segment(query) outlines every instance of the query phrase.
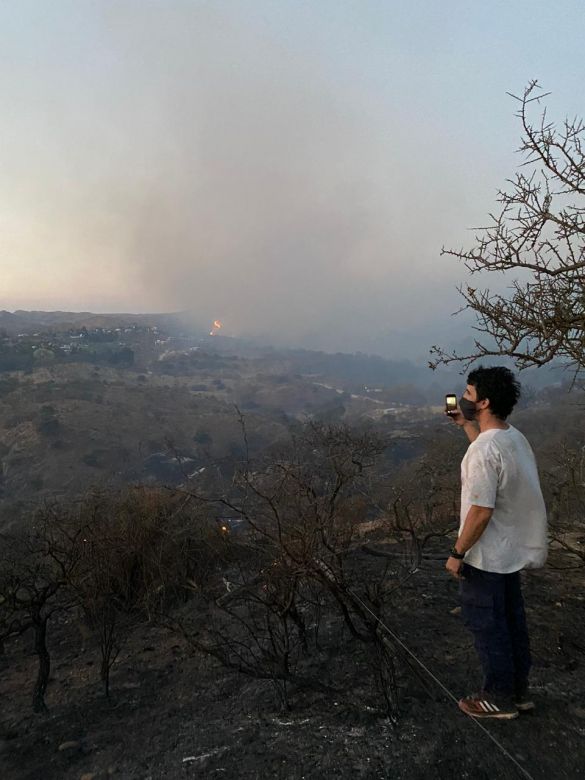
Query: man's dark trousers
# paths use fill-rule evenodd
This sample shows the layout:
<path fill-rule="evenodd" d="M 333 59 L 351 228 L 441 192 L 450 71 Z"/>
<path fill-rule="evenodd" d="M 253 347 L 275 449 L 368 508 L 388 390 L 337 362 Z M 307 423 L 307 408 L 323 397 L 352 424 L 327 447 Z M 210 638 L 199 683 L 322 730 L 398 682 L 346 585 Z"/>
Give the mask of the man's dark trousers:
<path fill-rule="evenodd" d="M 531 658 L 524 606 L 521 590 L 520 573 L 503 574 L 483 571 L 464 563 L 461 570 L 460 596 L 464 623 L 473 633 L 476 647 L 484 672 L 484 691 L 493 695 L 511 698 L 522 695 L 527 689 Z"/>

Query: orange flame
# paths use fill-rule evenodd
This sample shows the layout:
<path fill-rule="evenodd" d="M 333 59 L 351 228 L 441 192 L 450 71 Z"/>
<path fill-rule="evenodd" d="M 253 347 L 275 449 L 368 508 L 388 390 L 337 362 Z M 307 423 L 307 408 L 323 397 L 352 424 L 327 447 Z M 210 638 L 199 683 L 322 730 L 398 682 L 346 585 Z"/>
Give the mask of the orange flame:
<path fill-rule="evenodd" d="M 223 327 L 223 323 L 219 320 L 217 319 L 213 321 L 212 329 L 210 332 L 210 336 L 212 336 L 217 335 L 218 331 Z"/>

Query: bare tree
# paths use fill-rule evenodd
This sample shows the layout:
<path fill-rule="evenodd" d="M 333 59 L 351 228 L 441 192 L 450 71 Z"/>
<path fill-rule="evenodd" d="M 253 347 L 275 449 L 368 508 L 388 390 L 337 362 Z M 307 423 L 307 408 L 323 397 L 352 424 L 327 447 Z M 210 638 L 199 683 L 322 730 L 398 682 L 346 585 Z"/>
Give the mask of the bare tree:
<path fill-rule="evenodd" d="M 585 126 L 581 119 L 567 120 L 560 126 L 549 120 L 545 108 L 536 120 L 531 119 L 532 110 L 546 97 L 536 81 L 531 81 L 520 97 L 511 95 L 519 104 L 518 115 L 523 133 L 520 150 L 525 159 L 520 172 L 508 181 L 508 189 L 499 192 L 500 211 L 490 215 L 491 224 L 478 232 L 475 247 L 470 250 L 443 250 L 443 254 L 454 256 L 463 262 L 472 275 L 488 272 L 512 273 L 510 294 L 500 294 L 466 284 L 458 288 L 465 302 L 461 310 L 468 309 L 475 313 L 480 336 L 470 354 L 449 353 L 437 346 L 432 346 L 430 367 L 461 360 L 468 366 L 478 358 L 491 355 L 512 357 L 518 368 L 544 365 L 558 358 L 578 372 L 585 364 L 585 161 L 583 141 Z"/>
<path fill-rule="evenodd" d="M 356 528 L 375 509 L 362 488 L 368 484 L 365 478 L 384 449 L 385 443 L 372 433 L 357 433 L 344 426 L 310 423 L 292 439 L 291 446 L 254 464 L 246 457 L 229 494 L 213 499 L 191 492 L 197 502 L 219 504 L 244 521 L 248 543 L 255 552 L 246 565 L 233 570 L 225 585 L 230 589 L 211 606 L 206 626 L 181 624 L 184 635 L 196 649 L 216 657 L 221 663 L 249 675 L 273 680 L 283 706 L 287 706 L 286 684 L 304 684 L 296 669 L 301 654 L 308 651 L 308 625 L 318 625 L 322 600 L 337 611 L 351 636 L 371 649 L 379 664 L 385 665 L 378 675 L 391 716 L 395 715 L 397 704 L 396 676 L 394 666 L 395 650 L 381 632 L 378 618 L 382 611 L 389 570 L 387 565 L 375 578 L 370 571 L 364 578 L 363 564 L 357 560 Z"/>
<path fill-rule="evenodd" d="M 34 651 L 40 660 L 33 692 L 33 711 L 46 712 L 45 695 L 50 676 L 51 659 L 47 644 L 47 630 L 50 619 L 57 611 L 70 609 L 71 603 L 67 590 L 68 582 L 79 565 L 81 545 L 81 534 L 79 530 L 71 532 L 69 528 L 61 524 L 51 507 L 44 507 L 38 513 L 30 530 L 16 535 L 1 537 L 2 554 L 0 558 L 0 644 L 9 637 L 32 630 L 34 639 Z"/>
<path fill-rule="evenodd" d="M 37 713 L 45 710 L 45 694 L 50 676 L 51 658 L 47 643 L 47 631 L 52 616 L 58 611 L 66 612 L 94 638 L 100 653 L 100 676 L 106 696 L 110 696 L 110 673 L 124 642 L 137 625 L 157 618 L 165 606 L 181 600 L 191 591 L 200 589 L 218 564 L 216 552 L 210 549 L 211 538 L 221 541 L 221 532 L 213 522 L 207 523 L 190 508 L 187 515 L 185 497 L 159 489 L 135 488 L 113 493 L 94 492 L 75 502 L 44 504 L 36 513 L 29 530 L 0 537 L 0 649 L 6 639 L 31 631 L 39 664 L 33 694 L 33 708 Z"/>
<path fill-rule="evenodd" d="M 184 592 L 187 582 L 192 581 L 193 573 L 185 566 L 189 541 L 184 530 L 190 527 L 183 514 L 185 501 L 162 490 L 142 488 L 136 488 L 116 493 L 95 493 L 88 495 L 68 519 L 74 527 L 80 523 L 83 530 L 80 561 L 68 583 L 85 620 L 96 640 L 100 651 L 100 675 L 106 696 L 110 695 L 110 673 L 125 640 L 138 623 L 147 621 L 159 614 L 162 601 L 176 600 L 178 591 Z M 68 510 L 65 506 L 62 511 L 66 514 Z"/>
<path fill-rule="evenodd" d="M 193 649 L 216 659 L 225 667 L 254 678 L 268 680 L 272 683 L 280 705 L 285 709 L 289 708 L 288 687 L 291 683 L 302 686 L 308 683 L 297 670 L 301 656 L 308 651 L 306 616 L 306 604 L 302 591 L 303 584 L 299 574 L 281 560 L 260 568 L 256 557 L 256 566 L 239 568 L 238 574 L 243 575 L 242 580 L 230 581 L 224 578 L 227 590 L 217 589 L 215 600 L 208 601 L 203 621 L 190 606 L 187 621 L 183 616 L 169 615 L 166 624 L 181 633 Z"/>

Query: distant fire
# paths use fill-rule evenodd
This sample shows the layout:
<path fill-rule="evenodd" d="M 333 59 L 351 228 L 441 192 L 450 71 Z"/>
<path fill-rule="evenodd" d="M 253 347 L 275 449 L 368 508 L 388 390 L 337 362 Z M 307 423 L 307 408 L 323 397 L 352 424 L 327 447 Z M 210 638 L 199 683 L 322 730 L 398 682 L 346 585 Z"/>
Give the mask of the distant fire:
<path fill-rule="evenodd" d="M 223 323 L 219 320 L 215 320 L 212 325 L 212 329 L 210 332 L 210 336 L 214 336 L 217 335 L 222 328 L 223 327 Z"/>

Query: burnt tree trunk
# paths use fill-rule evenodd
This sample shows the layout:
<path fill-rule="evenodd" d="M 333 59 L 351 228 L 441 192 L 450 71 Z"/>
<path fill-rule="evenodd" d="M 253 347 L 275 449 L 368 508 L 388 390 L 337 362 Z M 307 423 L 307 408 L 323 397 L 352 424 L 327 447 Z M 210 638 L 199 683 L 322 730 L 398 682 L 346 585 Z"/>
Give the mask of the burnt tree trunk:
<path fill-rule="evenodd" d="M 110 675 L 111 669 L 116 660 L 120 650 L 119 638 L 119 625 L 118 616 L 114 607 L 108 604 L 103 615 L 101 617 L 102 623 L 100 627 L 100 650 L 101 654 L 100 675 L 106 698 L 110 698 Z"/>
<path fill-rule="evenodd" d="M 34 642 L 34 650 L 39 658 L 39 663 L 36 681 L 33 692 L 33 711 L 37 713 L 46 712 L 47 708 L 44 699 L 45 694 L 49 679 L 51 666 L 50 655 L 47 648 L 46 639 L 48 616 L 43 617 L 38 613 L 33 616 Z"/>

